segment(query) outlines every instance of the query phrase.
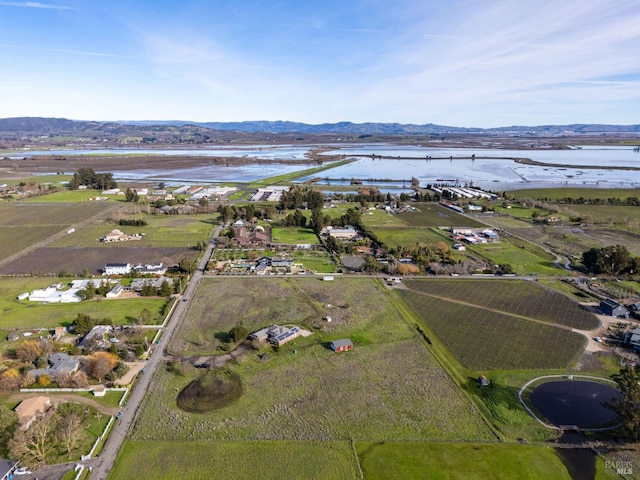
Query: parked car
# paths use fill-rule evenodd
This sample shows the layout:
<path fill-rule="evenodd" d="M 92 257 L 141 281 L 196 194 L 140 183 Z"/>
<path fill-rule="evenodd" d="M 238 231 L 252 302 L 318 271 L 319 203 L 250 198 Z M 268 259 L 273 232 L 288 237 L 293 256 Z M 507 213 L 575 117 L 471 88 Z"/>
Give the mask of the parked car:
<path fill-rule="evenodd" d="M 12 473 L 15 475 L 30 475 L 32 472 L 25 467 L 19 467 Z"/>

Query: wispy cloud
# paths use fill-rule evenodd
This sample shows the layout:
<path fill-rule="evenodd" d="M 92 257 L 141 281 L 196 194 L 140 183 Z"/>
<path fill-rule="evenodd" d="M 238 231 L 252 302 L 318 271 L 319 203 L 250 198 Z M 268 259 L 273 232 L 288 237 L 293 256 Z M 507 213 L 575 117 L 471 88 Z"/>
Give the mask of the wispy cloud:
<path fill-rule="evenodd" d="M 0 44 L 0 47 L 7 48 L 24 49 L 55 53 L 59 53 L 72 55 L 89 56 L 100 57 L 115 58 L 139 60 L 141 59 L 139 57 L 110 53 L 65 49 L 47 48 L 26 46 L 11 44 Z"/>
<path fill-rule="evenodd" d="M 48 4 L 39 2 L 32 2 L 28 1 L 22 2 L 14 2 L 0 1 L 0 6 L 16 7 L 31 8 L 43 9 L 64 10 L 73 10 L 73 7 L 65 5 Z"/>

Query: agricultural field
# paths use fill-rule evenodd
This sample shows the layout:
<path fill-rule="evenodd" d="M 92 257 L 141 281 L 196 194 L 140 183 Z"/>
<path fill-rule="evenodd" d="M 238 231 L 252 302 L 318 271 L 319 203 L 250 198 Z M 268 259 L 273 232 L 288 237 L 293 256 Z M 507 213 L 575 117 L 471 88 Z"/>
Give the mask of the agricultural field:
<path fill-rule="evenodd" d="M 416 207 L 417 211 L 398 213 L 397 217 L 412 226 L 421 226 L 436 227 L 440 226 L 457 227 L 487 228 L 487 225 L 473 218 L 460 214 L 452 210 L 435 203 L 415 203 L 411 205 Z"/>
<path fill-rule="evenodd" d="M 393 443 L 388 442 L 380 444 L 358 443 L 356 447 L 365 480 L 381 480 L 393 478 L 413 479 L 422 478 L 462 478 L 470 480 L 499 479 L 509 480 L 514 478 L 535 480 L 540 478 L 569 480 L 571 477 L 559 458 L 552 449 L 545 446 L 499 445 L 473 444 L 405 443 Z"/>
<path fill-rule="evenodd" d="M 459 280 L 448 279 L 436 280 L 413 280 L 409 279 L 404 282 L 408 288 L 417 292 L 444 299 L 463 302 L 474 306 L 481 307 L 502 313 L 521 316 L 545 322 L 583 330 L 589 330 L 597 328 L 600 323 L 595 315 L 570 298 L 555 291 L 540 286 L 535 282 L 516 280 L 471 279 Z"/>
<path fill-rule="evenodd" d="M 179 374 L 168 368 L 158 369 L 149 393 L 145 398 L 136 427 L 117 462 L 112 478 L 122 478 L 132 465 L 149 454 L 140 446 L 147 441 L 161 449 L 173 448 L 170 458 L 183 468 L 185 455 L 208 442 L 234 457 L 236 448 L 247 466 L 261 464 L 261 478 L 308 478 L 297 470 L 297 463 L 261 462 L 262 451 L 291 441 L 301 456 L 313 455 L 320 442 L 326 442 L 326 460 L 336 458 L 336 471 L 318 470 L 314 478 L 353 478 L 355 454 L 346 455 L 350 439 L 366 442 L 448 440 L 491 440 L 495 438 L 481 416 L 441 367 L 390 299 L 388 289 L 375 279 L 336 279 L 333 283 L 314 278 L 245 278 L 204 279 L 193 297 L 183 324 L 172 340 L 169 351 L 189 356 L 215 356 L 222 353 L 217 347 L 231 327 L 241 323 L 250 331 L 273 323 L 298 325 L 313 332 L 311 336 L 298 338 L 279 348 L 249 349 L 223 367 L 241 379 L 244 393 L 239 399 L 221 409 L 199 414 L 186 413 L 175 406 L 178 393 L 201 374 L 199 370 L 183 363 Z M 346 337 L 354 341 L 354 350 L 345 354 L 336 354 L 327 348 L 326 341 Z M 238 469 L 234 478 L 251 478 L 255 473 Z M 172 471 L 173 463 L 165 460 L 166 471 Z M 328 315 L 332 316 L 331 324 L 321 319 Z M 156 422 L 161 411 L 166 421 Z"/>
<path fill-rule="evenodd" d="M 58 247 L 92 247 L 113 248 L 148 247 L 160 248 L 181 247 L 194 247 L 201 241 L 207 242 L 212 236 L 217 224 L 214 215 L 140 215 L 122 216 L 126 219 L 142 219 L 148 223 L 144 226 L 121 226 L 109 219 L 103 219 L 83 228 L 52 243 L 51 246 Z M 118 229 L 129 235 L 140 233 L 145 234 L 142 240 L 136 240 L 121 242 L 102 243 L 99 239 L 114 229 Z"/>
<path fill-rule="evenodd" d="M 15 260 L 0 266 L 0 274 L 7 275 L 57 275 L 61 272 L 67 272 L 71 275 L 81 275 L 85 268 L 92 274 L 101 274 L 106 263 L 156 263 L 161 262 L 167 265 L 177 265 L 182 258 L 194 259 L 198 257 L 199 252 L 192 248 L 147 248 L 137 247 L 112 249 L 97 247 L 88 248 L 76 247 L 61 248 L 49 247 L 39 248 Z"/>
<path fill-rule="evenodd" d="M 48 205 L 18 203 L 4 204 L 0 204 L 0 225 L 9 227 L 24 226 L 60 226 L 61 231 L 65 226 L 70 226 L 76 223 L 99 213 L 110 206 L 104 204 L 87 202 L 83 204 Z"/>
<path fill-rule="evenodd" d="M 98 214 L 105 210 L 106 205 L 92 204 L 43 205 L 10 203 L 12 204 L 0 204 L 0 260 L 19 252 L 23 249 L 47 240 L 54 235 L 61 233 L 71 226 Z"/>
<path fill-rule="evenodd" d="M 587 342 L 585 337 L 568 329 L 550 325 L 540 321 L 532 321 L 491 310 L 422 294 L 412 290 L 400 290 L 401 295 L 422 321 L 451 352 L 464 367 L 478 371 L 484 371 L 500 369 L 547 369 L 567 367 L 577 360 Z"/>
<path fill-rule="evenodd" d="M 560 199 L 569 197 L 576 199 L 580 198 L 591 199 L 600 199 L 605 200 L 611 198 L 616 198 L 625 199 L 629 197 L 638 196 L 635 190 L 630 189 L 586 188 L 550 188 L 546 189 L 528 189 L 509 191 L 509 196 L 519 200 L 526 198 L 531 198 L 535 200 L 556 201 Z"/>

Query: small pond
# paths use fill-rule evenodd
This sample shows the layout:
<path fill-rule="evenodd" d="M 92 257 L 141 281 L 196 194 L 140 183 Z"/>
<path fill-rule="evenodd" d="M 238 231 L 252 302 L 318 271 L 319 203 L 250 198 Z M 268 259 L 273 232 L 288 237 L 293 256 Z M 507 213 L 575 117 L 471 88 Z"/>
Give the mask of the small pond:
<path fill-rule="evenodd" d="M 620 392 L 613 386 L 591 381 L 577 380 L 568 380 L 564 381 L 553 381 L 544 383 L 535 388 L 529 398 L 534 407 L 550 422 L 557 426 L 566 425 L 574 425 L 580 428 L 594 428 L 615 422 L 617 416 L 614 412 L 602 405 L 606 402 L 610 403 L 615 398 L 621 398 Z"/>

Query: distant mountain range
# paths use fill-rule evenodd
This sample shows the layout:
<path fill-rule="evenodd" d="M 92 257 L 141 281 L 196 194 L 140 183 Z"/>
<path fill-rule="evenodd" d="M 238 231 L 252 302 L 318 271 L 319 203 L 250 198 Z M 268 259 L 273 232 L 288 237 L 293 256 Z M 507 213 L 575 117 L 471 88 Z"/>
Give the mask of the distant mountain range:
<path fill-rule="evenodd" d="M 311 124 L 283 121 L 204 122 L 174 121 L 121 121 L 113 122 L 77 121 L 60 118 L 19 117 L 0 119 L 0 134 L 61 135 L 96 135 L 113 134 L 111 135 L 162 133 L 188 133 L 212 131 L 275 134 L 293 133 L 318 135 L 325 134 L 356 135 L 425 135 L 502 133 L 541 135 L 602 134 L 606 133 L 627 134 L 640 133 L 640 125 L 619 125 L 585 124 L 530 126 L 513 126 L 487 129 L 446 126 L 432 124 L 364 123 L 339 122 L 337 123 Z"/>

